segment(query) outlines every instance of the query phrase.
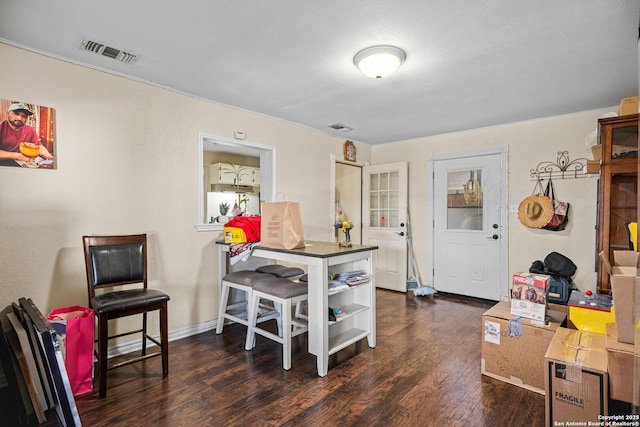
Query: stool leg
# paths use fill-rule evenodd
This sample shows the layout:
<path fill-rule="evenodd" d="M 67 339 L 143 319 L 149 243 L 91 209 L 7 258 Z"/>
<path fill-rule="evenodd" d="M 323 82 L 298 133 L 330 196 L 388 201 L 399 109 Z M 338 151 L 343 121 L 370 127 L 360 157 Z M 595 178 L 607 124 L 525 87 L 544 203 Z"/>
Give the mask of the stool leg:
<path fill-rule="evenodd" d="M 222 290 L 219 303 L 218 314 L 218 320 L 216 328 L 216 334 L 221 334 L 223 331 L 224 323 L 225 317 L 224 319 L 224 314 L 226 310 L 229 294 L 229 287 L 223 283 Z"/>
<path fill-rule="evenodd" d="M 276 319 L 277 320 L 278 334 L 281 337 L 283 337 L 283 313 L 285 305 L 274 301 L 274 305 L 277 310 L 279 314 Z"/>
<path fill-rule="evenodd" d="M 280 303 L 282 324 L 283 330 L 281 334 L 283 338 L 283 368 L 288 371 L 291 367 L 291 349 L 292 333 L 291 302 L 289 299 Z"/>
<path fill-rule="evenodd" d="M 248 326 L 246 339 L 245 346 L 245 350 L 250 351 L 255 347 L 255 329 L 257 321 L 258 309 L 260 297 L 256 292 L 252 292 L 251 300 L 248 303 L 248 318 L 247 316 Z"/>
<path fill-rule="evenodd" d="M 298 301 L 296 304 L 295 312 L 295 316 L 296 318 L 300 318 L 301 317 L 302 305 L 302 301 Z"/>

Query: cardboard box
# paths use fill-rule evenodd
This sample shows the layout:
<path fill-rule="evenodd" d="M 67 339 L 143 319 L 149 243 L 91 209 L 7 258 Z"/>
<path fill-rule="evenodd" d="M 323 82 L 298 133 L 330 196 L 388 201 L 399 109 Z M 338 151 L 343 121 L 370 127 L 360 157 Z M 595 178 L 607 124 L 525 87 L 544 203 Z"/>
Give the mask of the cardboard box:
<path fill-rule="evenodd" d="M 598 144 L 596 145 L 591 147 L 592 154 L 593 156 L 593 160 L 598 162 L 599 163 L 602 158 L 602 144 Z"/>
<path fill-rule="evenodd" d="M 614 263 L 613 267 L 603 251 L 600 256 L 606 269 L 610 276 L 610 281 L 613 299 L 617 337 L 622 343 L 634 343 L 635 330 L 637 326 L 634 304 L 637 295 L 635 290 L 638 285 L 636 277 L 637 267 L 640 253 L 635 251 L 623 250 L 616 250 L 614 253 Z"/>
<path fill-rule="evenodd" d="M 607 324 L 606 328 L 606 332 L 605 344 L 607 352 L 608 364 L 609 386 L 609 397 L 613 399 L 629 403 L 633 403 L 633 380 L 629 377 L 633 375 L 634 365 L 634 345 L 619 342 L 614 324 Z"/>
<path fill-rule="evenodd" d="M 545 379 L 544 356 L 556 330 L 565 320 L 566 314 L 548 309 L 550 321 L 546 325 L 535 321 L 510 314 L 510 303 L 501 301 L 482 315 L 483 329 L 481 367 L 481 374 L 542 394 L 545 392 Z"/>
<path fill-rule="evenodd" d="M 627 250 L 614 250 L 614 267 L 618 267 L 631 268 L 631 270 L 622 270 L 625 271 L 631 271 L 631 275 L 635 275 L 635 270 L 638 266 L 639 257 L 640 253 L 635 251 Z"/>
<path fill-rule="evenodd" d="M 527 273 L 520 272 L 513 275 L 512 280 L 511 305 L 511 314 L 528 318 L 540 321 L 544 321 L 546 316 L 548 289 L 550 281 L 550 276 L 541 274 Z"/>
<path fill-rule="evenodd" d="M 600 172 L 600 160 L 587 160 L 586 165 L 586 173 L 589 174 L 599 174 Z"/>
<path fill-rule="evenodd" d="M 601 416 L 608 415 L 608 388 L 607 355 L 604 335 L 594 334 L 560 327 L 557 329 L 545 355 L 545 383 L 546 389 L 545 426 L 564 425 L 568 422 L 580 422 L 586 425 L 590 422 L 600 426 Z"/>
<path fill-rule="evenodd" d="M 638 114 L 639 111 L 638 96 L 632 96 L 634 97 L 629 97 L 621 99 L 619 106 L 618 112 L 618 116 L 633 115 Z"/>
<path fill-rule="evenodd" d="M 613 299 L 615 318 L 615 327 L 617 339 L 622 343 L 634 344 L 637 325 L 635 310 L 636 288 L 638 286 L 636 276 L 631 276 L 615 275 L 611 277 L 611 287 Z"/>

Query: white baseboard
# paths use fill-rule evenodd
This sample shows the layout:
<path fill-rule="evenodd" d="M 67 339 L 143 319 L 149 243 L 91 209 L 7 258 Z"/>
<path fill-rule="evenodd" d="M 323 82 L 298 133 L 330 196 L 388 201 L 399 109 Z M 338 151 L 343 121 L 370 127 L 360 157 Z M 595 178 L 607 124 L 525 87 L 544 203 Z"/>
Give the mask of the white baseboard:
<path fill-rule="evenodd" d="M 216 328 L 217 324 L 217 319 L 214 319 L 169 332 L 168 337 L 169 342 L 212 330 Z M 141 350 L 142 346 L 141 339 L 127 343 L 125 343 L 110 347 L 108 350 L 108 356 L 109 358 L 118 356 Z M 152 335 L 155 339 L 159 340 L 159 335 Z"/>

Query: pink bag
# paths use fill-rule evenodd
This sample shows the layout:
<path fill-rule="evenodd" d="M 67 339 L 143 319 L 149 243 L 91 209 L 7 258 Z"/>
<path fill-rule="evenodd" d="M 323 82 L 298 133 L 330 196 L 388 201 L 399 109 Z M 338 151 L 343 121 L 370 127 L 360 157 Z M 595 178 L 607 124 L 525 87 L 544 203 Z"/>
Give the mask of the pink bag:
<path fill-rule="evenodd" d="M 94 338 L 94 310 L 80 306 L 73 306 L 53 310 L 47 317 L 55 331 L 62 337 L 64 361 L 73 395 L 77 396 L 92 391 L 92 385 Z"/>

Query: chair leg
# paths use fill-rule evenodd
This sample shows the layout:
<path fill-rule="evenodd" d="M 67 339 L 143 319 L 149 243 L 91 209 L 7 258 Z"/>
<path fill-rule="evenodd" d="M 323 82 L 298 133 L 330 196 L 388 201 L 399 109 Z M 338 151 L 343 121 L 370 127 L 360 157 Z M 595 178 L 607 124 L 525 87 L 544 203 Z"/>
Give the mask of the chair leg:
<path fill-rule="evenodd" d="M 99 394 L 100 398 L 106 397 L 107 383 L 107 362 L 108 340 L 108 315 L 98 315 L 98 366 L 99 388 Z"/>
<path fill-rule="evenodd" d="M 142 356 L 146 355 L 147 333 L 147 314 L 146 311 L 143 315 L 142 337 Z"/>
<path fill-rule="evenodd" d="M 168 310 L 166 302 L 161 305 L 160 316 L 160 323 L 161 345 L 163 377 L 167 377 L 169 370 L 169 366 L 168 337 Z"/>

